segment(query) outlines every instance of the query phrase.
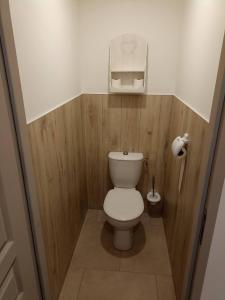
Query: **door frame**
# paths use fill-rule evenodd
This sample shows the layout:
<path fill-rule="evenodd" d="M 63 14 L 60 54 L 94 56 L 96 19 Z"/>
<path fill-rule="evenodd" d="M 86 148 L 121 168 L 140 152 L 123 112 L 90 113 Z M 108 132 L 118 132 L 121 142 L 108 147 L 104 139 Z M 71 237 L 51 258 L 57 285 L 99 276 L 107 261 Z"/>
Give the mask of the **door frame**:
<path fill-rule="evenodd" d="M 19 72 L 12 24 L 9 0 L 1 0 L 0 9 L 0 33 L 3 51 L 4 60 L 10 96 L 13 117 L 16 130 L 17 139 L 23 174 L 23 179 L 25 187 L 27 202 L 31 224 L 31 229 L 33 237 L 34 246 L 39 276 L 43 299 L 50 299 L 50 295 L 48 279 L 47 265 L 40 217 L 39 210 L 38 201 L 34 178 L 34 174 L 29 143 L 28 131 L 26 121 L 22 91 Z"/>
<path fill-rule="evenodd" d="M 222 47 L 216 84 L 215 89 L 214 96 L 206 146 L 208 150 L 204 158 L 207 162 L 205 173 L 205 181 L 202 195 L 200 211 L 197 230 L 195 238 L 194 252 L 192 259 L 192 275 L 189 281 L 189 294 L 187 299 L 196 300 L 200 300 L 205 275 L 213 234 L 223 186 L 225 177 L 225 162 L 224 158 L 225 148 L 225 34 Z"/>
<path fill-rule="evenodd" d="M 0 172 L 1 178 L 0 187 L 2 195 L 1 205 L 2 219 L 2 225 L 6 232 L 6 239 L 1 249 L 1 265 L 2 269 L 0 286 L 1 284 L 3 298 L 7 297 L 5 293 L 13 293 L 13 285 L 10 285 L 9 281 L 10 272 L 13 279 L 16 283 L 19 294 L 17 296 L 18 299 L 27 299 L 27 297 L 38 300 L 42 299 L 38 272 L 37 267 L 30 222 L 29 212 L 27 206 L 27 201 L 23 178 L 23 175 L 16 133 L 11 106 L 7 79 L 2 50 L 1 37 L 0 40 L 0 124 L 0 138 L 1 142 L 0 151 Z"/>

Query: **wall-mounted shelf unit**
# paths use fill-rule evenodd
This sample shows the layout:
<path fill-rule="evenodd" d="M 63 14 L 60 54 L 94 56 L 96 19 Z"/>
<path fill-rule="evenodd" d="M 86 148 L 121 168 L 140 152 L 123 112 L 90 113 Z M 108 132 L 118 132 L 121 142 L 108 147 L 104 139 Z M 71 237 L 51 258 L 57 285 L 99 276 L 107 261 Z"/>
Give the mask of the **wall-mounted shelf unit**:
<path fill-rule="evenodd" d="M 109 78 L 109 91 L 112 93 L 140 94 L 145 93 L 146 89 L 147 58 L 148 46 L 146 41 L 141 37 L 137 35 L 133 34 L 125 34 L 112 40 L 110 46 Z"/>

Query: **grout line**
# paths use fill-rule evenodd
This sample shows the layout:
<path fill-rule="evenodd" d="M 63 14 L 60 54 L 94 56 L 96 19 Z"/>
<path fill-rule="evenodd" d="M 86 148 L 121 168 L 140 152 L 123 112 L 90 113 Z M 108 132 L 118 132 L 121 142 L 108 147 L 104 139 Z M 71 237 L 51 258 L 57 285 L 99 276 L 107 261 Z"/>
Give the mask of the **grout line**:
<path fill-rule="evenodd" d="M 84 268 L 83 271 L 80 282 L 76 296 L 75 300 L 78 300 L 79 299 L 79 295 L 81 290 L 81 286 L 83 282 L 85 274 L 86 274 L 86 270 Z"/>
<path fill-rule="evenodd" d="M 160 300 L 159 288 L 157 275 L 155 275 L 156 291 L 157 295 L 157 299 Z"/>
<path fill-rule="evenodd" d="M 142 275 L 157 276 L 168 277 L 172 277 L 172 275 L 167 274 L 163 274 L 153 273 L 141 271 L 131 271 L 121 270 L 118 272 L 123 273 L 138 274 Z"/>
<path fill-rule="evenodd" d="M 116 259 L 118 263 L 118 267 L 114 268 L 99 268 L 87 267 L 80 265 L 79 268 L 85 270 L 85 272 L 88 270 L 102 271 L 126 273 L 137 274 L 144 274 L 152 276 L 165 276 L 169 277 L 173 276 L 169 273 L 166 273 L 162 274 L 145 271 L 144 272 L 142 271 L 121 270 L 122 266 L 122 260 L 127 258 L 120 257 L 122 256 L 118 256 L 114 258 Z M 90 208 L 87 212 L 85 220 L 83 225 L 82 228 L 83 229 L 87 223 L 87 219 L 90 211 L 92 210 Z M 157 225 L 153 227 L 162 227 L 163 231 L 162 230 L 164 238 L 165 238 L 165 233 L 163 224 L 157 224 Z M 82 230 L 79 238 L 77 242 L 77 246 L 79 244 L 79 240 L 83 233 L 82 234 Z M 100 212 L 103 210 L 97 210 Z M 74 252 L 75 254 L 76 250 L 76 248 Z M 170 260 L 169 263 L 170 265 Z M 171 266 L 170 267 L 171 269 Z"/>
<path fill-rule="evenodd" d="M 123 258 L 119 257 L 119 272 L 122 272 L 121 268 L 122 264 L 122 259 Z"/>

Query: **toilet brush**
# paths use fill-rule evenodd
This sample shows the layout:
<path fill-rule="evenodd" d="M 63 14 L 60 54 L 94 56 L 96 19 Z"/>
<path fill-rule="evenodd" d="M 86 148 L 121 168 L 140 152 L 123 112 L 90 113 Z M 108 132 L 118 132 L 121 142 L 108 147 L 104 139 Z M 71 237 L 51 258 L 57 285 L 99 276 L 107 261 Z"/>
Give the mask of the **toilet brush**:
<path fill-rule="evenodd" d="M 155 176 L 153 176 L 152 179 L 152 187 L 153 193 L 153 197 L 155 197 Z"/>
<path fill-rule="evenodd" d="M 151 205 L 155 205 L 159 202 L 161 201 L 161 197 L 159 193 L 155 191 L 155 176 L 153 176 L 152 179 L 152 191 L 147 193 L 147 199 L 150 203 Z"/>

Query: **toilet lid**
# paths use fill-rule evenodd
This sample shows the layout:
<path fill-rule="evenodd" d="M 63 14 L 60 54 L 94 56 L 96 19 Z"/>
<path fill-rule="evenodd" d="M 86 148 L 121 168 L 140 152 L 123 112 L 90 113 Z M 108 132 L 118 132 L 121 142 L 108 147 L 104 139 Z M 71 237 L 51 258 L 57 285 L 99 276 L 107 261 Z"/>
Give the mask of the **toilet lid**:
<path fill-rule="evenodd" d="M 106 196 L 104 203 L 104 210 L 107 215 L 112 218 L 116 220 L 123 221 L 127 221 L 132 220 L 138 217 L 143 213 L 144 209 L 144 203 L 141 195 L 140 192 L 134 189 L 116 188 L 114 189 L 109 191 Z"/>

